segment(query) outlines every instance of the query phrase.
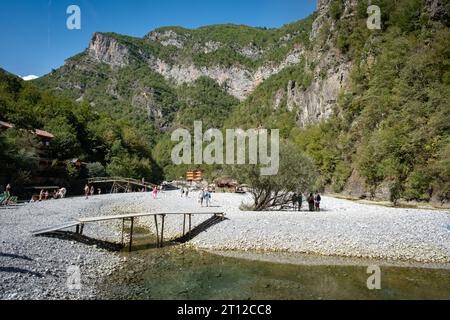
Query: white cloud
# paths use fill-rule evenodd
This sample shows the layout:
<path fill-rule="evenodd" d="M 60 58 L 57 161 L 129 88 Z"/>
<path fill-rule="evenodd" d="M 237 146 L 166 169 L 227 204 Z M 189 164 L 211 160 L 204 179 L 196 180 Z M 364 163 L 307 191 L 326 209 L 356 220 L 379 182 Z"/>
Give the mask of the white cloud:
<path fill-rule="evenodd" d="M 39 78 L 38 76 L 33 75 L 30 75 L 22 77 L 23 80 L 28 81 L 29 81 Z"/>

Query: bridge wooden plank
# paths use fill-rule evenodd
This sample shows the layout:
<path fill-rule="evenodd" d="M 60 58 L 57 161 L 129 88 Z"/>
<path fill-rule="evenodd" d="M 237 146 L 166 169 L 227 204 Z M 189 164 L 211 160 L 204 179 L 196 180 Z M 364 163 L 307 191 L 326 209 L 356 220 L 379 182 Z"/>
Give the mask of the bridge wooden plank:
<path fill-rule="evenodd" d="M 140 213 L 128 214 L 109 216 L 78 218 L 72 221 L 67 222 L 63 224 L 42 229 L 33 231 L 30 233 L 35 236 L 37 235 L 41 235 L 70 228 L 73 227 L 77 227 L 77 229 L 87 223 L 116 220 L 133 219 L 141 217 L 148 217 L 153 216 L 156 218 L 157 216 L 180 215 L 189 216 L 189 230 L 191 230 L 191 215 L 216 215 L 220 216 L 225 217 L 225 213 L 221 212 L 179 212 L 175 213 L 171 213 Z M 161 230 L 161 238 L 162 234 L 163 230 Z M 162 244 L 162 238 L 160 242 Z"/>
<path fill-rule="evenodd" d="M 75 219 L 80 223 L 85 223 L 105 221 L 113 220 L 126 219 L 154 216 L 171 215 L 189 215 L 187 214 L 194 215 L 226 215 L 222 212 L 199 212 L 195 213 L 191 212 L 178 212 L 176 213 L 140 213 L 128 214 L 108 216 L 89 217 L 83 218 L 79 218 Z"/>
<path fill-rule="evenodd" d="M 66 229 L 76 226 L 80 225 L 80 222 L 76 221 L 72 221 L 59 225 L 38 230 L 32 231 L 31 234 L 34 235 L 40 235 L 49 233 Z"/>

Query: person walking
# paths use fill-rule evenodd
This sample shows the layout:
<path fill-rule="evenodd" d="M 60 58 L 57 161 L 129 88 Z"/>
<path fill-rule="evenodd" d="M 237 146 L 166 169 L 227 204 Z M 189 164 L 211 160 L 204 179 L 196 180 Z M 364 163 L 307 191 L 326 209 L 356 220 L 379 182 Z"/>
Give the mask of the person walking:
<path fill-rule="evenodd" d="M 297 211 L 301 211 L 303 199 L 303 197 L 302 193 L 298 193 L 297 195 L 296 193 L 296 203 Z"/>
<path fill-rule="evenodd" d="M 201 207 L 203 207 L 203 203 L 205 198 L 205 191 L 206 190 L 202 189 L 199 194 L 199 202 L 201 205 Z"/>
<path fill-rule="evenodd" d="M 292 202 L 294 210 L 294 211 L 298 211 L 297 205 L 298 203 L 297 197 L 298 199 L 298 194 L 296 193 L 295 192 L 292 196 Z"/>
<path fill-rule="evenodd" d="M 212 197 L 210 192 L 208 191 L 210 190 L 206 191 L 205 195 L 206 207 L 210 207 L 211 197 Z"/>
<path fill-rule="evenodd" d="M 320 209 L 321 197 L 319 193 L 318 192 L 315 198 L 315 209 L 316 211 L 320 211 Z"/>
<path fill-rule="evenodd" d="M 89 198 L 90 189 L 88 184 L 86 184 L 84 189 L 86 200 Z"/>
<path fill-rule="evenodd" d="M 190 193 L 189 188 L 186 188 L 185 194 L 187 199 L 189 196 L 189 191 Z"/>
<path fill-rule="evenodd" d="M 309 207 L 309 211 L 312 212 L 314 211 L 315 200 L 313 195 L 311 192 L 307 200 L 308 202 Z"/>
<path fill-rule="evenodd" d="M 90 195 L 93 196 L 94 196 L 95 192 L 95 190 L 94 186 L 91 186 L 90 191 Z"/>
<path fill-rule="evenodd" d="M 158 194 L 158 188 L 155 186 L 153 189 L 152 193 L 153 195 L 153 199 L 156 199 Z"/>

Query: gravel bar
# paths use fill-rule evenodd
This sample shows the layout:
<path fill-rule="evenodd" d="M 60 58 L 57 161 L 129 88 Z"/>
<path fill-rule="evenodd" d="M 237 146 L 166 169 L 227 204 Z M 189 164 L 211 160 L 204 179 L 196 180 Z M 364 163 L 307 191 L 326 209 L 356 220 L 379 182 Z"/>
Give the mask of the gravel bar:
<path fill-rule="evenodd" d="M 450 263 L 450 212 L 443 210 L 433 210 L 394 208 L 357 203 L 352 201 L 323 197 L 323 212 L 246 212 L 238 210 L 241 204 L 250 202 L 248 195 L 230 194 L 213 194 L 212 208 L 201 208 L 197 194 L 191 193 L 189 198 L 181 197 L 179 191 L 161 193 L 155 201 L 149 193 L 122 194 L 95 196 L 87 200 L 82 197 L 28 204 L 15 208 L 0 208 L 0 299 L 96 299 L 96 284 L 115 270 L 122 267 L 127 258 L 123 257 L 97 242 L 82 243 L 71 238 L 37 237 L 31 236 L 31 231 L 64 223 L 75 218 L 120 214 L 124 213 L 198 211 L 226 212 L 226 220 L 203 231 L 187 244 L 195 248 L 226 251 L 261 251 L 318 254 L 328 256 L 354 257 L 435 263 Z M 87 224 L 83 232 L 86 237 L 99 240 L 118 243 L 121 238 L 121 221 L 109 221 Z M 165 239 L 178 237 L 182 231 L 183 216 L 166 216 Z M 71 290 L 67 284 L 68 267 L 79 267 L 81 278 L 82 290 Z M 154 230 L 153 217 L 138 218 L 137 224 Z M 194 227 L 205 221 L 209 216 L 194 215 L 192 220 Z"/>

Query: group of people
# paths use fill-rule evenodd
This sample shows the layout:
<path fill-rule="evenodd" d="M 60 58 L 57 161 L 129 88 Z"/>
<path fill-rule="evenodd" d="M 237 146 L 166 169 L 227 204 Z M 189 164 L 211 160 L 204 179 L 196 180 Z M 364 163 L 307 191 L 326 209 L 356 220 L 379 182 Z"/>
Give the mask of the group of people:
<path fill-rule="evenodd" d="M 95 189 L 94 186 L 89 186 L 87 183 L 84 188 L 84 193 L 87 200 L 89 197 L 90 196 L 94 196 L 95 194 L 100 195 L 102 194 L 102 190 L 99 188 L 97 188 L 97 193 L 95 193 Z M 161 187 L 155 186 L 154 187 L 151 193 L 154 199 L 158 198 L 157 197 L 159 192 L 163 190 Z M 130 193 L 132 192 L 131 188 L 126 190 L 125 189 L 126 193 Z M 139 191 L 143 192 L 146 192 L 147 189 L 145 188 Z"/>
<path fill-rule="evenodd" d="M 3 189 L 3 186 L 0 186 L 0 205 L 4 205 L 15 204 L 17 201 L 17 197 L 15 197 L 11 196 L 11 185 L 9 184 L 8 183 L 5 189 Z"/>
<path fill-rule="evenodd" d="M 51 200 L 52 199 L 61 199 L 65 198 L 67 193 L 67 189 L 63 187 L 62 188 L 44 189 L 46 188 L 41 189 L 39 193 L 40 194 L 33 194 L 29 202 L 32 203 Z M 11 190 L 11 186 L 9 183 L 6 187 L 4 194 L 5 194 L 9 195 L 9 198 L 13 198 L 17 201 L 17 197 L 12 197 L 10 196 Z"/>
<path fill-rule="evenodd" d="M 182 187 L 181 190 L 181 197 L 189 197 L 189 192 L 190 192 L 189 188 L 186 188 Z"/>
<path fill-rule="evenodd" d="M 321 197 L 319 193 L 318 192 L 315 196 L 312 192 L 306 199 L 307 200 L 309 211 L 313 212 L 314 211 L 320 211 Z M 292 201 L 294 206 L 294 210 L 299 211 L 302 209 L 303 197 L 302 193 L 294 193 L 292 197 Z"/>
<path fill-rule="evenodd" d="M 39 195 L 33 195 L 31 198 L 30 203 L 45 201 L 52 199 L 56 200 L 57 199 L 61 199 L 65 198 L 67 193 L 67 189 L 63 187 L 63 188 L 56 189 L 52 191 L 47 190 L 43 189 L 40 190 Z"/>
<path fill-rule="evenodd" d="M 211 203 L 212 195 L 210 191 L 204 188 L 200 190 L 198 198 L 198 202 L 203 208 L 204 204 L 206 207 L 210 207 Z M 181 190 L 181 197 L 189 197 L 190 189 L 186 187 L 183 187 L 179 190 Z"/>
<path fill-rule="evenodd" d="M 95 192 L 95 190 L 94 186 L 89 186 L 87 183 L 84 188 L 84 193 L 87 200 L 89 197 L 90 196 L 94 196 Z M 102 194 L 102 192 L 100 188 L 97 189 L 97 194 L 100 195 Z"/>
<path fill-rule="evenodd" d="M 39 201 L 47 200 L 50 198 L 48 197 L 55 199 L 62 199 L 66 197 L 67 191 L 65 187 L 58 189 L 51 192 L 50 192 L 47 190 L 42 189 L 39 194 Z"/>
<path fill-rule="evenodd" d="M 208 207 L 211 205 L 211 201 L 212 197 L 211 192 L 208 190 L 202 189 L 199 194 L 199 202 L 203 208 L 203 206 L 204 202 L 207 208 Z"/>
<path fill-rule="evenodd" d="M 309 207 L 309 211 L 320 211 L 321 195 L 318 193 L 314 196 L 313 192 L 312 194 L 311 192 L 307 200 Z"/>

